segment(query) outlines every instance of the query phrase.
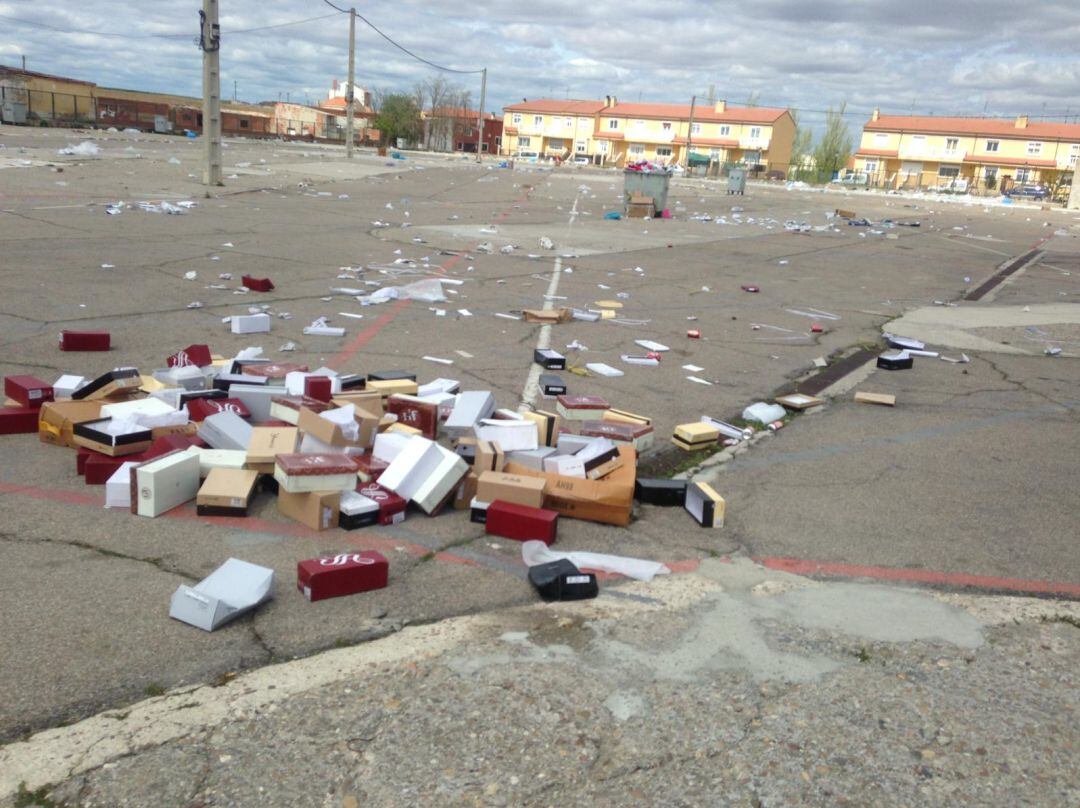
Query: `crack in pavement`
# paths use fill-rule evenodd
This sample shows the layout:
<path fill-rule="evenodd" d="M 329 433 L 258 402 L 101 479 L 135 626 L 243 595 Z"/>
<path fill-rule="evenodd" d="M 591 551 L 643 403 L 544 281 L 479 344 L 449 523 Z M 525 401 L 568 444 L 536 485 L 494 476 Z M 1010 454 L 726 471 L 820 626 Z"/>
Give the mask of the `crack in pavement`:
<path fill-rule="evenodd" d="M 97 546 L 75 539 L 68 540 L 45 538 L 19 538 L 15 534 L 0 532 L 0 541 L 16 544 L 45 544 L 71 547 L 92 552 L 105 557 L 148 564 L 165 573 L 183 578 L 188 581 L 197 581 L 201 578 L 176 568 L 166 565 L 162 558 L 143 558 L 129 555 Z"/>

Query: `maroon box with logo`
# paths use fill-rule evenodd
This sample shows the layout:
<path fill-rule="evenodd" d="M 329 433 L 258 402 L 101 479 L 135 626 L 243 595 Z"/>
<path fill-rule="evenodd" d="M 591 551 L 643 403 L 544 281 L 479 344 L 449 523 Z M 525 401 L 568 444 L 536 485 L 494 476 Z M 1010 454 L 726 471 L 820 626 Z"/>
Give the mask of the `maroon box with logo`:
<path fill-rule="evenodd" d="M 61 351 L 109 351 L 111 340 L 109 332 L 97 331 L 77 331 L 63 330 L 60 336 L 59 346 Z"/>
<path fill-rule="evenodd" d="M 376 482 L 378 478 L 388 467 L 388 463 L 376 457 L 370 452 L 363 452 L 365 453 L 353 456 L 358 466 L 358 474 L 362 482 L 367 483 L 371 483 Z"/>
<path fill-rule="evenodd" d="M 243 418 L 250 418 L 250 412 L 241 400 L 233 398 L 216 399 L 208 398 L 196 398 L 190 400 L 185 404 L 191 421 L 200 422 L 213 415 L 225 412 L 232 412 Z"/>
<path fill-rule="evenodd" d="M 310 602 L 384 588 L 388 582 L 388 560 L 376 551 L 361 551 L 350 553 L 342 553 L 305 560 L 298 563 L 297 574 L 297 587 Z"/>
<path fill-rule="evenodd" d="M 361 494 L 377 502 L 379 506 L 379 525 L 386 525 L 396 524 L 404 520 L 407 505 L 407 501 L 395 493 L 381 486 L 377 483 L 362 483 L 355 489 Z"/>
<path fill-rule="evenodd" d="M 212 364 L 213 360 L 208 345 L 202 344 L 194 344 L 168 357 L 167 362 L 168 367 L 183 367 L 190 366 L 205 367 Z"/>
<path fill-rule="evenodd" d="M 55 400 L 52 386 L 39 378 L 29 375 L 6 376 L 4 382 L 5 395 L 25 408 L 40 408 L 44 403 Z"/>
<path fill-rule="evenodd" d="M 326 376 L 307 376 L 304 380 L 304 395 L 322 402 L 329 403 L 331 399 L 333 383 L 331 378 Z"/>
<path fill-rule="evenodd" d="M 386 403 L 386 412 L 397 415 L 399 423 L 418 429 L 424 437 L 433 440 L 437 438 L 438 422 L 438 404 L 422 401 L 412 396 L 395 394 L 388 397 Z"/>
<path fill-rule="evenodd" d="M 488 507 L 485 525 L 486 533 L 518 541 L 539 540 L 550 546 L 556 541 L 558 513 L 551 510 L 520 505 L 495 499 Z"/>

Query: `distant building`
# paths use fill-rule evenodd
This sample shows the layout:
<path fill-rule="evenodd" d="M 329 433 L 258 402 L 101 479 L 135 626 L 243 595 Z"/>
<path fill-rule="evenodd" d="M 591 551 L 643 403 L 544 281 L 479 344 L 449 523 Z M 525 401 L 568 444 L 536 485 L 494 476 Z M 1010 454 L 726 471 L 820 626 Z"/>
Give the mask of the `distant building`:
<path fill-rule="evenodd" d="M 865 175 L 867 184 L 889 188 L 936 188 L 944 190 L 1007 190 L 1010 185 L 1041 182 L 1049 171 L 1073 172 L 1080 156 L 1080 124 L 1033 122 L 1023 115 L 1013 120 L 978 118 L 898 115 L 883 115 L 876 109 L 863 129 L 860 145 L 854 157 L 853 168 L 856 175 Z"/>
<path fill-rule="evenodd" d="M 95 119 L 94 83 L 86 81 L 0 65 L 0 120 L 7 122 L 18 122 L 53 121 L 64 124 L 81 123 L 92 123 Z"/>
<path fill-rule="evenodd" d="M 478 140 L 481 144 L 481 150 L 485 153 L 499 154 L 503 129 L 503 120 L 492 113 L 484 113 L 482 130 L 478 127 L 479 111 L 463 107 L 439 107 L 434 110 L 421 112 L 421 117 L 424 128 L 424 140 L 432 150 L 445 152 L 454 151 L 476 153 Z"/>
<path fill-rule="evenodd" d="M 325 134 L 327 138 L 344 140 L 347 123 L 347 93 L 348 83 L 335 80 L 326 99 L 317 103 L 317 109 L 328 115 Z M 371 127 L 371 123 L 375 116 L 372 94 L 364 88 L 357 87 L 354 102 L 354 135 L 356 140 L 363 143 L 377 143 L 379 139 L 379 132 Z"/>
<path fill-rule="evenodd" d="M 724 164 L 741 164 L 763 170 L 787 172 L 796 128 L 789 110 L 763 107 L 735 108 L 722 101 L 694 106 L 693 113 L 689 104 L 621 103 L 611 95 L 601 101 L 541 99 L 514 104 L 504 108 L 504 135 L 502 152 L 507 155 L 522 154 L 585 160 L 600 164 L 620 166 L 640 160 L 685 165 L 693 154 L 694 162 L 715 161 Z"/>

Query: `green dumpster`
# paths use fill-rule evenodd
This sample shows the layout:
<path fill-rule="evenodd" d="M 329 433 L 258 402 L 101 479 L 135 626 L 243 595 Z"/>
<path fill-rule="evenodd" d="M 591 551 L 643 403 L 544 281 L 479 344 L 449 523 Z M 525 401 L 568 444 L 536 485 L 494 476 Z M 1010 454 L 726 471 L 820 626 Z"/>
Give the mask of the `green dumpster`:
<path fill-rule="evenodd" d="M 624 204 L 628 204 L 631 197 L 635 194 L 641 194 L 652 198 L 654 202 L 654 208 L 657 213 L 667 208 L 667 201 L 670 173 L 665 171 L 644 171 L 624 170 Z"/>

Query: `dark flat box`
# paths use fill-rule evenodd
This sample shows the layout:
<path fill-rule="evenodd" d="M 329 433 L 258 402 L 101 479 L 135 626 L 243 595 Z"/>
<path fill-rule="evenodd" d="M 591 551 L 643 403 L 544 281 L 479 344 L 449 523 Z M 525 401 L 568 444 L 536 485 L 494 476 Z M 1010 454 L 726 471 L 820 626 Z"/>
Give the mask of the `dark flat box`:
<path fill-rule="evenodd" d="M 46 382 L 36 377 L 28 375 L 5 376 L 4 385 L 5 395 L 25 408 L 40 408 L 44 403 L 54 400 L 53 387 Z"/>
<path fill-rule="evenodd" d="M 184 390 L 178 394 L 178 408 L 182 407 L 190 401 L 201 399 L 210 399 L 215 400 L 228 398 L 228 391 L 217 389 L 190 390 Z"/>
<path fill-rule="evenodd" d="M 567 393 L 567 389 L 566 384 L 562 378 L 555 374 L 540 374 L 539 381 L 543 397 L 553 398 Z"/>
<path fill-rule="evenodd" d="M 338 377 L 342 391 L 351 390 L 361 390 L 366 388 L 366 376 L 363 374 L 346 374 Z"/>
<path fill-rule="evenodd" d="M 110 351 L 111 338 L 109 332 L 97 331 L 77 331 L 63 330 L 60 335 L 59 346 L 61 351 Z"/>
<path fill-rule="evenodd" d="M 686 480 L 638 478 L 635 484 L 635 499 L 642 503 L 668 507 L 683 507 L 685 503 L 687 484 Z"/>
<path fill-rule="evenodd" d="M 136 368 L 119 368 L 108 372 L 94 379 L 73 393 L 72 398 L 76 400 L 84 400 L 105 397 L 111 393 L 113 389 L 130 392 L 137 389 L 141 384 L 141 376 Z"/>
<path fill-rule="evenodd" d="M 878 368 L 889 370 L 912 369 L 915 359 L 904 351 L 896 351 L 881 354 L 878 356 L 876 364 Z"/>
<path fill-rule="evenodd" d="M 73 434 L 75 438 L 79 438 L 92 444 L 86 447 L 114 456 L 119 456 L 138 453 L 148 449 L 152 443 L 153 437 L 151 429 L 141 429 L 137 431 L 120 435 L 112 435 L 102 430 L 103 426 L 113 419 L 105 418 L 73 424 Z"/>
<path fill-rule="evenodd" d="M 590 573 L 583 573 L 569 560 L 561 559 L 557 561 L 530 567 L 528 573 L 529 580 L 544 601 L 565 601 L 595 598 L 598 594 L 598 587 L 596 576 Z"/>
<path fill-rule="evenodd" d="M 255 376 L 242 373 L 224 373 L 217 376 L 213 379 L 213 385 L 214 389 L 228 391 L 232 384 L 241 384 L 269 386 L 269 377 L 263 376 Z"/>
<path fill-rule="evenodd" d="M 479 501 L 474 497 L 470 504 L 470 522 L 480 524 L 485 524 L 487 519 L 487 512 L 490 504 Z"/>
<path fill-rule="evenodd" d="M 545 369 L 562 370 L 566 369 L 566 357 L 558 352 L 551 349 L 535 349 L 533 361 Z"/>
<path fill-rule="evenodd" d="M 306 560 L 298 563 L 297 572 L 297 587 L 310 602 L 385 588 L 388 582 L 388 560 L 377 551 L 361 551 L 353 553 L 343 553 Z"/>
<path fill-rule="evenodd" d="M 538 540 L 550 545 L 556 542 L 558 513 L 547 509 L 530 507 L 495 499 L 488 508 L 485 524 L 486 533 L 518 541 Z"/>
<path fill-rule="evenodd" d="M 367 374 L 367 381 L 383 381 L 402 380 L 417 381 L 416 374 L 401 370 L 384 370 L 382 371 L 375 371 Z"/>

